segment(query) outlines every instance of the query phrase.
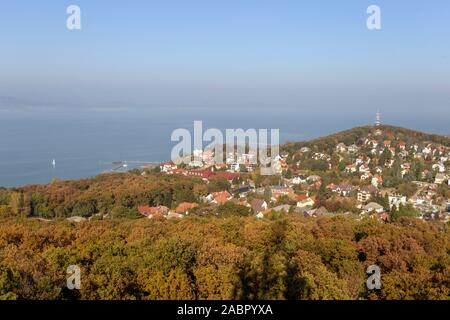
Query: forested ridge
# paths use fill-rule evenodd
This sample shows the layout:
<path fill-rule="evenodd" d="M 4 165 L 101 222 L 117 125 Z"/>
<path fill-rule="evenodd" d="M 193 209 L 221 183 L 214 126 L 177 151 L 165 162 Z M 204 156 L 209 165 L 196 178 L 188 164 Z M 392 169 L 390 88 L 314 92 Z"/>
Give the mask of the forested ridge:
<path fill-rule="evenodd" d="M 334 148 L 340 141 L 348 145 L 362 143 L 362 138 L 368 136 L 374 130 L 374 126 L 360 126 L 362 127 L 357 127 L 307 141 L 293 142 L 288 142 L 280 147 L 281 149 L 287 151 L 296 151 L 303 147 L 311 147 L 317 150 L 325 151 Z M 422 143 L 427 142 L 439 144 L 449 147 L 450 145 L 450 137 L 446 136 L 422 132 L 391 125 L 384 125 L 376 127 L 383 131 L 382 136 L 385 139 L 394 139 L 403 140 L 408 143 Z"/>
<path fill-rule="evenodd" d="M 427 223 L 411 218 L 403 218 L 393 224 L 383 224 L 370 219 L 358 220 L 341 217 L 309 219 L 286 215 L 276 220 L 259 220 L 253 217 L 189 217 L 179 220 L 147 219 L 119 219 L 73 223 L 63 220 L 47 222 L 20 218 L 3 218 L 0 222 L 0 299 L 450 299 L 450 230 L 448 225 Z M 368 276 L 364 270 L 374 263 L 382 269 L 382 290 L 369 291 L 365 285 Z M 69 265 L 78 265 L 81 269 L 81 290 L 67 290 L 66 285 L 66 270 Z"/>
<path fill-rule="evenodd" d="M 60 181 L 56 180 L 46 185 L 31 185 L 13 189 L 0 189 L 0 216 L 26 216 L 46 218 L 57 218 L 75 216 L 89 217 L 98 213 L 119 217 L 139 217 L 136 208 L 140 205 L 163 205 L 171 207 L 185 201 L 195 201 L 209 190 L 214 190 L 214 184 L 208 187 L 200 179 L 181 176 L 183 175 L 170 176 L 152 173 L 147 176 L 141 176 L 140 172 L 131 172 L 127 173 L 103 174 L 92 178 L 70 181 Z"/>

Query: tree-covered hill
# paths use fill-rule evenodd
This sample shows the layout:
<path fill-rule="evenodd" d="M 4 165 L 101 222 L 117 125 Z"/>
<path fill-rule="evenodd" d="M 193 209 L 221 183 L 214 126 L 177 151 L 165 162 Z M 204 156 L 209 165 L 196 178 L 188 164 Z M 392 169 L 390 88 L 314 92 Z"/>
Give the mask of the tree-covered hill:
<path fill-rule="evenodd" d="M 347 145 L 358 144 L 362 144 L 366 138 L 371 138 L 383 140 L 394 140 L 403 141 L 410 144 L 417 143 L 429 143 L 441 144 L 450 148 L 450 137 L 426 133 L 396 126 L 386 125 L 376 127 L 372 126 L 367 126 L 357 127 L 326 136 L 307 141 L 299 142 L 289 142 L 283 145 L 281 149 L 288 152 L 295 152 L 299 150 L 303 147 L 309 147 L 315 150 L 326 151 L 335 148 L 337 144 L 342 142 Z M 381 134 L 376 136 L 376 130 L 380 130 Z"/>

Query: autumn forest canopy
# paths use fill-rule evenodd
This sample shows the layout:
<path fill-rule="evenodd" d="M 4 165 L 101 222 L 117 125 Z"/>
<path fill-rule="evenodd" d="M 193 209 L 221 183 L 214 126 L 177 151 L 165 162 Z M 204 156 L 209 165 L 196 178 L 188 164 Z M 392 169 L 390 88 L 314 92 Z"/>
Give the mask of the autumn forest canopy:
<path fill-rule="evenodd" d="M 235 217 L 217 218 L 192 216 L 181 220 L 145 219 L 122 219 L 84 222 L 76 224 L 64 220 L 48 222 L 20 218 L 0 220 L 0 299 L 449 299 L 450 290 L 450 230 L 448 225 L 436 225 L 405 217 L 392 224 L 382 224 L 370 219 L 362 221 L 341 217 L 311 219 L 289 216 L 273 221 L 265 221 L 250 217 Z M 366 287 L 366 267 L 375 264 L 380 266 L 382 274 L 382 290 L 369 291 Z M 81 269 L 81 291 L 66 289 L 66 270 L 69 265 L 78 265 Z"/>

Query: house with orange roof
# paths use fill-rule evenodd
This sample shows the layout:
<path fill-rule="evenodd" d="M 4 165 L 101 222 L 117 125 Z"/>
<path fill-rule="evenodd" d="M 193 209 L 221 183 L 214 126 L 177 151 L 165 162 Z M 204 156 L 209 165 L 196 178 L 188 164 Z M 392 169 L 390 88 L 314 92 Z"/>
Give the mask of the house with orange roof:
<path fill-rule="evenodd" d="M 335 189 L 337 185 L 333 183 L 330 183 L 330 184 L 326 186 L 326 189 L 334 190 Z"/>
<path fill-rule="evenodd" d="M 402 141 L 401 140 L 398 144 L 399 149 L 402 150 L 406 150 L 406 142 Z"/>
<path fill-rule="evenodd" d="M 381 186 L 382 186 L 383 182 L 383 178 L 379 175 L 375 175 L 372 179 L 372 181 L 371 182 L 373 186 L 377 188 Z"/>
<path fill-rule="evenodd" d="M 202 180 L 207 181 L 214 173 L 213 171 L 209 170 L 194 169 L 192 170 L 186 170 L 184 174 L 188 176 L 200 177 Z"/>
<path fill-rule="evenodd" d="M 138 212 L 142 215 L 149 218 L 158 217 L 163 217 L 168 214 L 169 210 L 170 209 L 165 206 L 159 206 L 153 207 L 142 205 L 143 206 L 138 206 Z"/>
<path fill-rule="evenodd" d="M 176 207 L 175 212 L 181 214 L 187 214 L 189 210 L 193 209 L 199 206 L 197 203 L 186 202 L 182 202 Z"/>
<path fill-rule="evenodd" d="M 218 205 L 223 204 L 233 198 L 231 194 L 228 191 L 224 190 L 226 191 L 214 192 L 212 193 L 207 196 L 206 199 L 209 203 L 220 204 Z"/>
<path fill-rule="evenodd" d="M 313 199 L 310 197 L 306 195 L 297 195 L 297 207 L 300 208 L 304 208 L 310 206 L 310 207 L 314 206 L 315 203 Z"/>

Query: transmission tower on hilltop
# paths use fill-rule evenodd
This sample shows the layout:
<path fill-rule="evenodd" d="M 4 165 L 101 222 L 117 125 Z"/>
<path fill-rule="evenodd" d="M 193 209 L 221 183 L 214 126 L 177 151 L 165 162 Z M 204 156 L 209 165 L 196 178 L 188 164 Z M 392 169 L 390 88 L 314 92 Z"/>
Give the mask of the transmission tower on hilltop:
<path fill-rule="evenodd" d="M 375 126 L 381 126 L 381 115 L 379 109 L 376 114 Z"/>

